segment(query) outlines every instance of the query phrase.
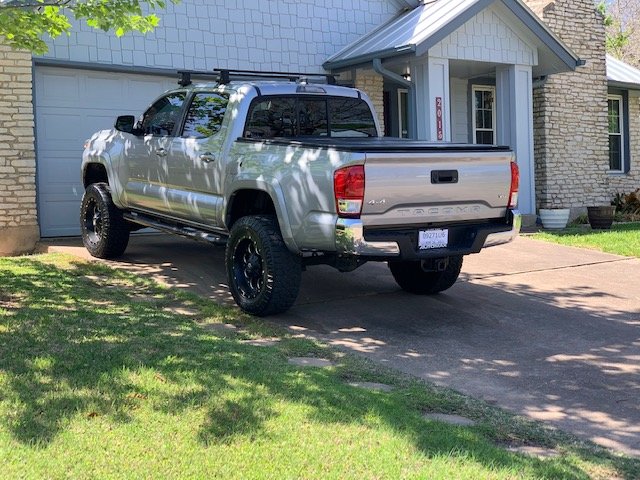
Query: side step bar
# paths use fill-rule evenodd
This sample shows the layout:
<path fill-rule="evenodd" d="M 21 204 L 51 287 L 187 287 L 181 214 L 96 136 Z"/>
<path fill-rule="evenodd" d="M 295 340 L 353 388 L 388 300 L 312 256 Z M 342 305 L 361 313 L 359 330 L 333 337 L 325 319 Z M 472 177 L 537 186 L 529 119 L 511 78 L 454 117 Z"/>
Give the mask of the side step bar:
<path fill-rule="evenodd" d="M 136 213 L 126 213 L 122 216 L 128 221 L 165 232 L 182 236 L 194 240 L 220 246 L 226 245 L 227 237 L 184 225 L 166 223 L 156 218 Z"/>

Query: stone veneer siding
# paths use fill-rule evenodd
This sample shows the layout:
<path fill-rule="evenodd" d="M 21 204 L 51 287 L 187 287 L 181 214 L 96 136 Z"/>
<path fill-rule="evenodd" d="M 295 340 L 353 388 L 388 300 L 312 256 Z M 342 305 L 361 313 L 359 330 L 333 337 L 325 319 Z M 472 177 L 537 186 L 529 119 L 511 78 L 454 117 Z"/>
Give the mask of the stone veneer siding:
<path fill-rule="evenodd" d="M 0 44 L 0 131 L 0 256 L 31 252 L 39 238 L 39 230 L 37 220 L 36 200 L 34 128 L 34 117 L 32 99 L 32 62 L 30 53 L 16 51 L 7 46 Z"/>
<path fill-rule="evenodd" d="M 586 64 L 574 72 L 555 74 L 548 77 L 542 86 L 534 89 L 534 148 L 537 206 L 542 208 L 557 207 L 571 207 L 574 215 L 584 210 L 585 206 L 609 204 L 610 196 L 607 171 L 608 167 L 607 93 L 605 49 L 605 32 L 601 15 L 596 10 L 593 0 L 526 0 L 529 6 Z"/>
<path fill-rule="evenodd" d="M 368 95 L 375 109 L 381 129 L 384 129 L 384 108 L 383 95 L 384 81 L 383 77 L 372 70 L 362 69 L 357 69 L 355 73 L 354 87 L 361 90 Z"/>

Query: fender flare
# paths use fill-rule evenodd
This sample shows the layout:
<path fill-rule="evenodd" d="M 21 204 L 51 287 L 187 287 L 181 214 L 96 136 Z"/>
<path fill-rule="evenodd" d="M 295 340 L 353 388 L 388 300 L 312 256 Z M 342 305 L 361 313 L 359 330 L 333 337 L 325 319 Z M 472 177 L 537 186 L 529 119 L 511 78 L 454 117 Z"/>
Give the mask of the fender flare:
<path fill-rule="evenodd" d="M 294 239 L 290 223 L 284 194 L 280 184 L 277 179 L 269 177 L 263 177 L 259 179 L 237 179 L 230 187 L 228 195 L 225 195 L 222 214 L 222 218 L 226 224 L 227 210 L 230 204 L 230 199 L 240 190 L 256 190 L 265 192 L 271 199 L 275 209 L 278 223 L 283 239 L 290 251 L 299 253 L 299 249 Z"/>

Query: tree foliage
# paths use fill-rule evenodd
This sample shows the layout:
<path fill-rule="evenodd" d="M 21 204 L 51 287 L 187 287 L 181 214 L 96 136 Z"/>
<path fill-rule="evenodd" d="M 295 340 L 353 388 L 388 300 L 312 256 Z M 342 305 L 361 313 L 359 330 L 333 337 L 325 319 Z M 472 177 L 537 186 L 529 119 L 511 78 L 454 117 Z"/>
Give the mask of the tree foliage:
<path fill-rule="evenodd" d="M 166 7 L 166 0 L 9 0 L 0 4 L 0 36 L 4 37 L 4 42 L 14 47 L 28 50 L 36 54 L 44 54 L 47 50 L 46 37 L 55 38 L 62 34 L 69 34 L 72 28 L 72 20 L 75 19 L 97 29 L 114 32 L 119 37 L 130 31 L 147 32 L 153 30 L 159 23 L 159 18 L 151 11 Z M 174 3 L 178 0 L 170 0 Z"/>
<path fill-rule="evenodd" d="M 605 0 L 598 4 L 598 9 L 603 16 L 606 33 L 606 46 L 607 52 L 620 59 L 637 67 L 640 67 L 640 0 Z"/>

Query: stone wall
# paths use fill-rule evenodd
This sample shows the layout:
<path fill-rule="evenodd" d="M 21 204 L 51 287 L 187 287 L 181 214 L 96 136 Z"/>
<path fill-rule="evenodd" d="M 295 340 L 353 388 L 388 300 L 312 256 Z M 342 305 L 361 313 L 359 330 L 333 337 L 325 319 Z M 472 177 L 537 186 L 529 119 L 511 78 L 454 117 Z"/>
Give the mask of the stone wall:
<path fill-rule="evenodd" d="M 587 64 L 573 72 L 551 75 L 534 90 L 534 146 L 537 207 L 571 207 L 574 215 L 589 205 L 609 204 L 610 198 L 608 180 L 607 88 L 605 54 L 605 32 L 601 16 L 596 10 L 593 0 L 526 0 L 529 7 Z"/>
<path fill-rule="evenodd" d="M 360 89 L 368 95 L 376 111 L 381 130 L 384 126 L 384 113 L 383 90 L 384 78 L 372 70 L 362 69 L 358 69 L 355 73 L 354 87 Z"/>
<path fill-rule="evenodd" d="M 32 251 L 39 237 L 39 230 L 37 220 L 35 170 L 34 119 L 32 97 L 32 61 L 29 53 L 15 51 L 0 43 L 0 131 L 0 255 L 20 254 Z"/>

